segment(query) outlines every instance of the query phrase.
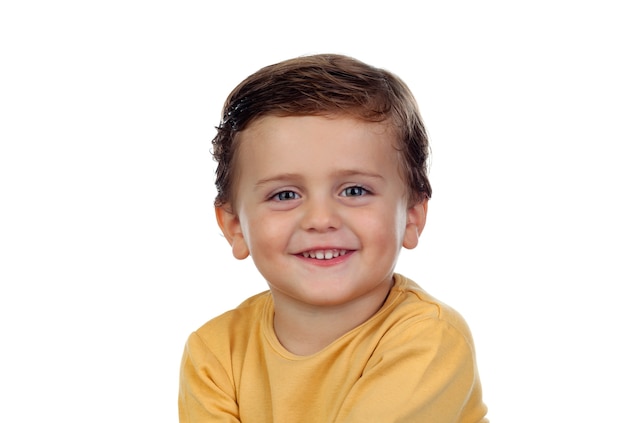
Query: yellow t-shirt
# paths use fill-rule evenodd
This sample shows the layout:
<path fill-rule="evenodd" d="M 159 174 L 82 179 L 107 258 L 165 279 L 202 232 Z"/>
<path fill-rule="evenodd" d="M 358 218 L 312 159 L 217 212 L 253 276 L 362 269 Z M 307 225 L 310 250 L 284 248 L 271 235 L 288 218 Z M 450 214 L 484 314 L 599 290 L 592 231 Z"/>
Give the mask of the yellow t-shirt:
<path fill-rule="evenodd" d="M 371 423 L 400 423 L 487 422 L 471 334 L 464 320 L 457 312 L 428 295 L 417 284 L 396 273 L 394 285 L 384 305 L 374 316 L 317 353 L 309 356 L 295 356 L 282 347 L 273 330 L 273 302 L 269 291 L 252 297 L 236 308 L 208 322 L 189 337 L 182 359 L 179 400 L 180 423 L 226 422 L 261 423 Z"/>

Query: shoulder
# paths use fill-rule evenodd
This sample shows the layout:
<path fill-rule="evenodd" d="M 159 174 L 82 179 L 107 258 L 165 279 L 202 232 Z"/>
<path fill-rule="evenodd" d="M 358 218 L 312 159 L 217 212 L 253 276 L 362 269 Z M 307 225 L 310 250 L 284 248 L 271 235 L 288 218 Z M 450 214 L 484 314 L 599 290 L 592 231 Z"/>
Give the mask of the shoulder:
<path fill-rule="evenodd" d="M 235 327 L 240 331 L 252 324 L 258 323 L 260 317 L 263 313 L 271 297 L 269 291 L 265 291 L 247 299 L 234 309 L 228 311 L 210 320 L 200 327 L 196 332 L 200 336 L 211 334 L 218 332 L 230 331 Z"/>
<path fill-rule="evenodd" d="M 454 338 L 467 345 L 473 350 L 473 342 L 470 329 L 461 314 L 453 308 L 429 294 L 415 282 L 399 274 L 394 275 L 395 282 L 388 304 L 389 309 L 385 320 L 399 330 L 406 331 L 407 335 L 414 334 L 419 334 L 422 339 L 427 335 L 445 338 Z"/>
<path fill-rule="evenodd" d="M 190 337 L 190 341 L 218 353 L 220 349 L 231 347 L 237 344 L 239 340 L 244 341 L 249 338 L 250 332 L 257 332 L 260 324 L 271 299 L 271 295 L 266 291 L 251 297 L 247 299 L 237 307 L 218 316 L 208 321 L 195 331 Z"/>

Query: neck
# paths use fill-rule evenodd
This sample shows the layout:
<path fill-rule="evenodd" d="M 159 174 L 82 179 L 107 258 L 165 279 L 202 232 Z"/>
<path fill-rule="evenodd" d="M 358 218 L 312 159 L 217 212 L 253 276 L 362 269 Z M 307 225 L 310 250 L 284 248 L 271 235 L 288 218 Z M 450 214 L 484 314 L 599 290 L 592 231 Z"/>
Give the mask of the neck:
<path fill-rule="evenodd" d="M 345 334 L 363 323 L 375 314 L 383 305 L 389 293 L 393 280 L 388 284 L 382 284 L 380 288 L 345 304 L 320 306 L 303 303 L 284 296 L 279 292 L 273 292 L 275 310 L 274 321 L 274 329 L 277 337 L 282 345 L 293 354 L 304 356 L 313 354 L 320 351 Z"/>

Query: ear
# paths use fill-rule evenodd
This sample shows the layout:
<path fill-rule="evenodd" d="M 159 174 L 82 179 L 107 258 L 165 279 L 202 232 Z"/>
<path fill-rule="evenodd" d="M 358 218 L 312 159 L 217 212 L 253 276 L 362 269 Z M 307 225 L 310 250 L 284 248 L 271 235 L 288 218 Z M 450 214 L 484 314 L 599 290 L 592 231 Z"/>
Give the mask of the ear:
<path fill-rule="evenodd" d="M 218 224 L 225 237 L 231 246 L 233 256 L 238 259 L 242 260 L 249 256 L 249 250 L 244 238 L 239 218 L 236 214 L 232 212 L 230 205 L 223 205 L 225 206 L 215 207 L 215 211 Z"/>
<path fill-rule="evenodd" d="M 409 249 L 413 249 L 418 245 L 419 237 L 425 227 L 428 205 L 428 200 L 424 199 L 410 207 L 407 211 L 407 219 L 402 247 Z"/>

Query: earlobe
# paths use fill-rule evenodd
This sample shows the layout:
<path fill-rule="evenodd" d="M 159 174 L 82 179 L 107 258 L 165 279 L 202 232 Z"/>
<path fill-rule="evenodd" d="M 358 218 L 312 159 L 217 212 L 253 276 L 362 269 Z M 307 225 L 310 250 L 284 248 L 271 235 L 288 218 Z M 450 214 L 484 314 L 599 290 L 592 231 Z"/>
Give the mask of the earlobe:
<path fill-rule="evenodd" d="M 425 227 L 428 204 L 428 200 L 424 200 L 410 207 L 407 211 L 407 219 L 402 247 L 409 249 L 413 249 L 418 245 L 419 237 Z"/>
<path fill-rule="evenodd" d="M 225 206 L 215 207 L 216 218 L 220 229 L 231 246 L 233 256 L 241 261 L 249 256 L 249 250 L 244 238 L 239 218 L 236 214 L 230 211 L 230 206 L 224 205 Z"/>

